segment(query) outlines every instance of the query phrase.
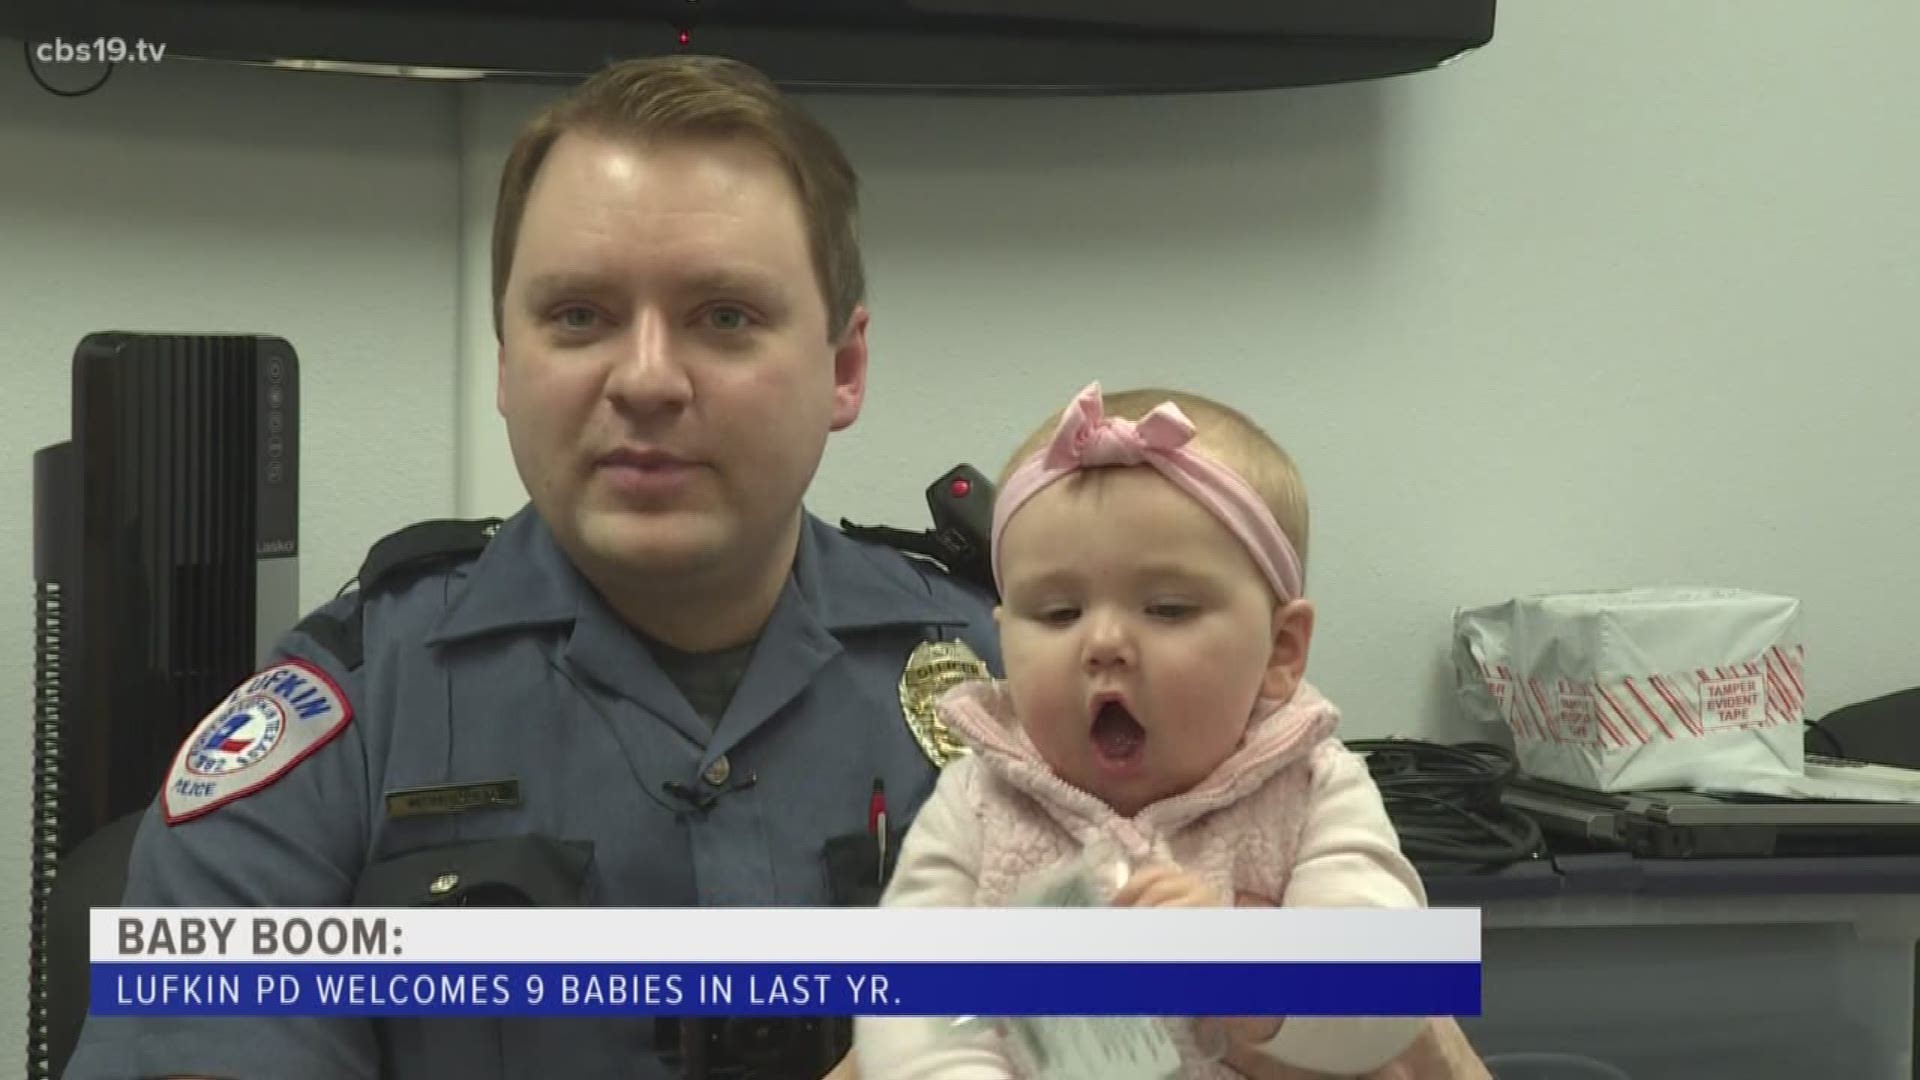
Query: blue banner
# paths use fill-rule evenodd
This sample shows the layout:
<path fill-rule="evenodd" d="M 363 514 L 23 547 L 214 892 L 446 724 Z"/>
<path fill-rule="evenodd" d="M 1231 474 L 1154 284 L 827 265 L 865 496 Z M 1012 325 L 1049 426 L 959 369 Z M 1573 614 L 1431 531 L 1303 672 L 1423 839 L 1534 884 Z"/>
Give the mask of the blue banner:
<path fill-rule="evenodd" d="M 91 967 L 91 1012 L 99 1016 L 806 1016 L 899 1015 L 1378 1016 L 1479 1015 L 1481 1002 L 1480 964 L 1443 962 L 1307 963 L 1044 963 L 718 964 L 381 962 L 347 963 L 95 961 Z"/>

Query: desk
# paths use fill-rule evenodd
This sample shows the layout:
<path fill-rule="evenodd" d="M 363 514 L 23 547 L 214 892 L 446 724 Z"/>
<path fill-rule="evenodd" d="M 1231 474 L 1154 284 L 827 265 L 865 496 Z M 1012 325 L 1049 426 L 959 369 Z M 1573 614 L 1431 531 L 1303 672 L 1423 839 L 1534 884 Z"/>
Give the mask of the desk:
<path fill-rule="evenodd" d="M 1914 1080 L 1915 946 L 1920 939 L 1920 856 L 1733 860 L 1641 860 L 1620 854 L 1562 856 L 1515 866 L 1495 875 L 1428 874 L 1429 899 L 1436 906 L 1479 906 L 1485 927 L 1483 1016 L 1461 1021 L 1481 1054 L 1533 1050 L 1581 1053 L 1612 1063 L 1637 1080 L 1827 1080 Z"/>

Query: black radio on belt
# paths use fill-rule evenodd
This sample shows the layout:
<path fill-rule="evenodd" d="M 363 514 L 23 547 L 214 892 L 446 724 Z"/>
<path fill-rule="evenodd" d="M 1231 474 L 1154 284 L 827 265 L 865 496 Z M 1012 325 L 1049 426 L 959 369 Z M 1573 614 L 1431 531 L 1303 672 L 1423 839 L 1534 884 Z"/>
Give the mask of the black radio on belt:
<path fill-rule="evenodd" d="M 955 466 L 925 490 L 933 527 L 921 533 L 881 526 L 861 526 L 842 519 L 841 530 L 852 538 L 878 542 L 936 561 L 954 575 L 994 593 L 990 546 L 994 486 L 987 478 L 969 464 Z"/>
<path fill-rule="evenodd" d="M 851 1020 L 840 1018 L 735 1017 L 731 1018 L 690 1018 L 681 1022 L 680 1053 L 682 1074 L 689 1080 L 819 1080 L 841 1060 L 851 1043 Z"/>

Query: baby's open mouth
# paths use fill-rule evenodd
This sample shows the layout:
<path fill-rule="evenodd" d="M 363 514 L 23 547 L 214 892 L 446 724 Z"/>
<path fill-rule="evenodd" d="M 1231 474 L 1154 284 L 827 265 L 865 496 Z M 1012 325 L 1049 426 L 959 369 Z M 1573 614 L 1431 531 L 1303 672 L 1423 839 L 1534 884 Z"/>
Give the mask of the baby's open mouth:
<path fill-rule="evenodd" d="M 1107 700 L 1097 704 L 1091 727 L 1091 738 L 1100 764 L 1109 768 L 1124 768 L 1137 762 L 1144 749 L 1147 732 L 1122 701 Z"/>

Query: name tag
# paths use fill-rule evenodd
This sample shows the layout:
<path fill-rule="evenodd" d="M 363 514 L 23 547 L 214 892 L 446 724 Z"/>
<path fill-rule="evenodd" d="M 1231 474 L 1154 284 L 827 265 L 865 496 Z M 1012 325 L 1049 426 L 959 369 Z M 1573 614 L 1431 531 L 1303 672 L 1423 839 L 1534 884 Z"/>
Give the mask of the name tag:
<path fill-rule="evenodd" d="M 515 777 L 474 783 L 430 786 L 389 791 L 384 797 L 389 818 L 397 820 L 424 816 L 456 814 L 482 810 L 518 808 L 521 804 L 520 782 Z"/>

